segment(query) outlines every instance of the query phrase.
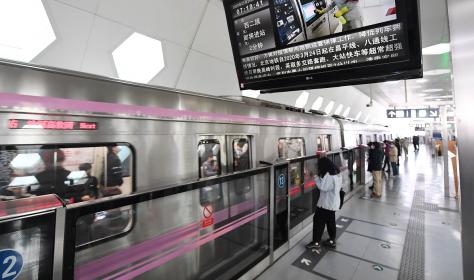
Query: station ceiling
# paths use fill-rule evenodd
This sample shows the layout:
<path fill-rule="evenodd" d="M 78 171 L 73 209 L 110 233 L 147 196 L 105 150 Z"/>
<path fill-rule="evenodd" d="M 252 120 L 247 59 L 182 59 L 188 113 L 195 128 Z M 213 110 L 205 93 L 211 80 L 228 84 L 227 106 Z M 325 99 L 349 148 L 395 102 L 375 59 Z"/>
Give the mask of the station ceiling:
<path fill-rule="evenodd" d="M 148 84 L 221 96 L 240 96 L 222 2 L 218 0 L 69 0 L 5 0 L 0 3 L 0 9 L 5 15 L 14 14 L 5 24 L 0 17 L 0 58 L 20 60 L 30 63 L 83 72 L 114 78 L 133 79 L 138 76 L 120 65 L 127 60 L 126 53 L 133 53 L 141 55 L 136 60 L 137 69 L 148 69 L 136 81 Z M 325 97 L 323 107 L 335 100 L 334 111 L 342 103 L 344 112 L 351 106 L 348 116 L 354 118 L 367 106 L 371 95 L 377 103 L 377 112 L 382 113 L 382 107 L 420 105 L 435 105 L 452 102 L 452 88 L 451 73 L 440 75 L 426 76 L 422 82 L 408 80 L 406 99 L 404 81 L 360 86 L 308 91 L 305 108 L 311 108 L 318 97 Z M 449 32 L 445 0 L 420 0 L 423 48 L 442 43 L 449 43 Z M 15 41 L 13 47 L 20 50 L 19 42 L 29 45 L 25 38 L 18 38 L 13 32 L 46 36 L 42 46 L 36 46 L 29 55 L 7 57 L 2 51 L 12 46 L 11 42 L 3 42 L 8 32 Z M 440 55 L 424 56 L 425 72 L 432 70 L 451 69 L 450 53 Z M 294 105 L 301 92 L 293 92 L 260 96 L 268 100 Z M 32 23 L 31 17 L 22 12 L 22 7 L 33 13 L 33 4 L 44 7 Z M 347 101 L 347 94 L 366 95 L 355 102 Z M 133 49 L 141 44 L 150 52 Z M 41 27 L 50 24 L 51 31 Z M 360 120 L 369 117 L 368 112 Z"/>

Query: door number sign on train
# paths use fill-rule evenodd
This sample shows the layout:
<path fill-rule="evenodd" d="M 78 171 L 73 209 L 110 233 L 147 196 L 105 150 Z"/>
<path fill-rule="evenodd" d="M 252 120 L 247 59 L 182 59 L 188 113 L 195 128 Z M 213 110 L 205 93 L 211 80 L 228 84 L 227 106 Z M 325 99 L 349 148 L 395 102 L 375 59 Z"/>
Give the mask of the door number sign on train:
<path fill-rule="evenodd" d="M 22 270 L 23 266 L 23 260 L 22 255 L 15 250 L 11 249 L 4 249 L 0 251 L 0 280 L 12 280 L 17 278 L 20 274 Z"/>
<path fill-rule="evenodd" d="M 284 174 L 280 174 L 278 178 L 278 185 L 280 189 L 283 189 L 285 186 L 286 179 Z"/>

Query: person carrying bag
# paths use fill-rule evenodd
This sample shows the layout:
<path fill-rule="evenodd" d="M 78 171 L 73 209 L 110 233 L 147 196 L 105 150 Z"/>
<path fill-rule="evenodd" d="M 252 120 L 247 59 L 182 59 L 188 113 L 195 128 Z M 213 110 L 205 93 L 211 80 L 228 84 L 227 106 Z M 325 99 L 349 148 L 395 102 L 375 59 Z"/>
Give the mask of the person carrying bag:
<path fill-rule="evenodd" d="M 318 160 L 318 177 L 316 181 L 317 188 L 320 190 L 320 195 L 315 213 L 313 219 L 313 240 L 305 247 L 309 249 L 320 249 L 321 239 L 326 225 L 329 235 L 329 239 L 323 242 L 322 245 L 332 248 L 336 248 L 336 221 L 335 214 L 342 206 L 341 196 L 342 186 L 342 177 L 339 170 L 332 161 L 325 157 Z"/>

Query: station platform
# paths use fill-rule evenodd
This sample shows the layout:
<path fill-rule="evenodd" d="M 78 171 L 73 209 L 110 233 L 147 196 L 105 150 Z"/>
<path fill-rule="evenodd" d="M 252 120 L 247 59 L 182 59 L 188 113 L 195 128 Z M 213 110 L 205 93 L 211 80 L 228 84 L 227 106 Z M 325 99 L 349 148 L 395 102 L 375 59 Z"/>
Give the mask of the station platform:
<path fill-rule="evenodd" d="M 462 279 L 461 231 L 460 206 L 457 200 L 444 195 L 442 158 L 433 158 L 428 148 L 423 146 L 417 154 L 411 149 L 408 158 L 400 157 L 400 175 L 395 177 L 383 174 L 383 195 L 381 199 L 370 199 L 370 191 L 366 188 L 361 190 L 344 204 L 343 208 L 337 214 L 337 248 L 333 250 L 324 248 L 319 252 L 308 250 L 304 247 L 311 239 L 311 232 L 256 279 L 258 280 L 283 279 L 399 279 Z"/>

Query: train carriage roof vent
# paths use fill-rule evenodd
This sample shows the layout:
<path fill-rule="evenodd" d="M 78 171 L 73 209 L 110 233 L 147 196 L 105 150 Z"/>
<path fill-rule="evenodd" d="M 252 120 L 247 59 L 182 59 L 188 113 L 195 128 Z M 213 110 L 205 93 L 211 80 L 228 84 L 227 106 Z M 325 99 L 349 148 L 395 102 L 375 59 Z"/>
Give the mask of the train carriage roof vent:
<path fill-rule="evenodd" d="M 345 120 L 346 118 L 342 116 L 338 115 L 334 115 L 336 114 L 332 115 L 333 118 Z"/>
<path fill-rule="evenodd" d="M 320 115 L 327 115 L 324 111 L 316 110 L 311 110 L 309 111 L 313 114 Z"/>
<path fill-rule="evenodd" d="M 263 107 L 275 109 L 281 109 L 279 110 L 283 109 L 283 108 L 281 104 L 273 103 L 266 102 L 262 102 L 261 105 Z"/>
<path fill-rule="evenodd" d="M 295 112 L 299 112 L 303 113 L 305 112 L 304 108 L 299 108 L 291 106 L 285 106 L 285 110 Z"/>

